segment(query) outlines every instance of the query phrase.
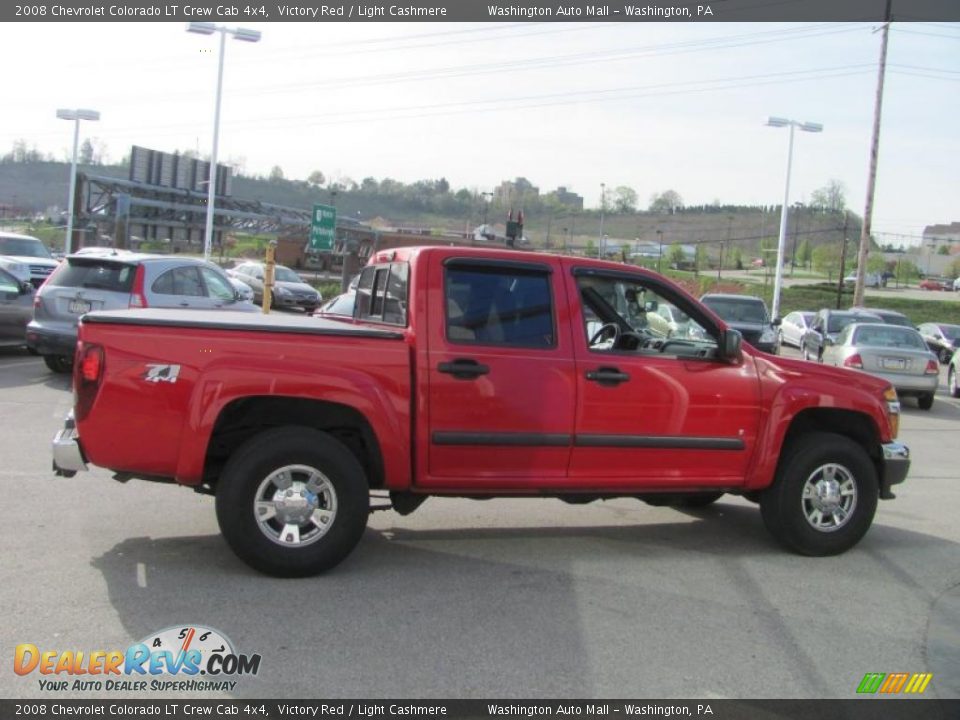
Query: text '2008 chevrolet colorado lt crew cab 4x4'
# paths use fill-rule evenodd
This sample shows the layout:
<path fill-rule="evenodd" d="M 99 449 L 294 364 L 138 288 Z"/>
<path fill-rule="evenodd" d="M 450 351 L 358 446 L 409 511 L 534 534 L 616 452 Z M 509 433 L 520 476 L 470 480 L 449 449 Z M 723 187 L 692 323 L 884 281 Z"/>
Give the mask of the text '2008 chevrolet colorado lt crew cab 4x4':
<path fill-rule="evenodd" d="M 546 496 L 576 502 L 630 495 L 654 504 L 706 505 L 728 492 L 758 501 L 767 528 L 785 547 L 810 556 L 845 552 L 865 535 L 878 505 L 907 476 L 909 451 L 896 441 L 900 406 L 890 384 L 854 370 L 829 368 L 772 356 L 741 345 L 741 336 L 671 281 L 642 269 L 603 261 L 500 250 L 435 247 L 379 252 L 361 274 L 352 320 L 155 310 L 94 312 L 80 323 L 74 378 L 76 407 L 52 445 L 57 470 L 70 476 L 90 463 L 113 470 L 116 478 L 174 482 L 215 495 L 218 523 L 230 547 L 251 566 L 272 575 L 308 575 L 335 566 L 355 547 L 367 523 L 371 490 L 388 491 L 395 511 L 407 515 L 429 496 Z M 683 337 L 668 337 L 652 319 L 663 302 L 680 309 L 697 328 Z"/>

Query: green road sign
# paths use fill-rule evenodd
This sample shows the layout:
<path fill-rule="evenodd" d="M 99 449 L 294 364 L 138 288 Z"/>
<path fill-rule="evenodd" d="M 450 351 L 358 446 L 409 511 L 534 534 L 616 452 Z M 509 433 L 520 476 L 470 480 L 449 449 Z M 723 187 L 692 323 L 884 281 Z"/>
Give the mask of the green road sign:
<path fill-rule="evenodd" d="M 335 207 L 316 203 L 313 208 L 310 236 L 310 249 L 315 250 L 332 250 L 335 238 L 336 212 Z"/>

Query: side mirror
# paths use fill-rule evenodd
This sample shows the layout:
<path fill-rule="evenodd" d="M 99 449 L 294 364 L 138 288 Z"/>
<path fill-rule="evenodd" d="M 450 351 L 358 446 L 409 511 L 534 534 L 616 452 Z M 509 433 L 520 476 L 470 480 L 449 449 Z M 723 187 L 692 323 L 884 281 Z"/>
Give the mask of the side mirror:
<path fill-rule="evenodd" d="M 774 318 L 771 324 L 775 327 L 779 327 L 782 323 L 782 318 L 778 317 Z"/>
<path fill-rule="evenodd" d="M 32 294 L 34 290 L 33 285 L 28 281 L 24 281 L 20 284 L 19 291 L 19 295 Z"/>
<path fill-rule="evenodd" d="M 740 362 L 742 359 L 742 336 L 739 331 L 732 329 L 728 329 L 722 332 L 720 340 L 720 350 L 722 359 L 732 362 Z"/>
<path fill-rule="evenodd" d="M 651 300 L 645 302 L 644 308 L 645 312 L 649 313 L 652 312 L 656 312 L 658 308 L 658 304 L 656 300 Z"/>

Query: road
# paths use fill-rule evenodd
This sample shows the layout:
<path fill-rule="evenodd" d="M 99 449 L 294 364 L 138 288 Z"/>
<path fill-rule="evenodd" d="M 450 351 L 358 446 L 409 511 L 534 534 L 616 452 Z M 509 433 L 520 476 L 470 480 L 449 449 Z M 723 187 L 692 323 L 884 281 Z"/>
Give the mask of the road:
<path fill-rule="evenodd" d="M 362 544 L 346 562 L 324 577 L 284 581 L 257 575 L 235 558 L 218 534 L 211 499 L 174 486 L 114 482 L 103 469 L 59 479 L 50 473 L 49 441 L 72 401 L 66 378 L 51 375 L 37 358 L 0 351 L 0 403 L 5 431 L 0 435 L 3 563 L 0 600 L 5 615 L 0 638 L 7 660 L 0 665 L 0 697 L 40 697 L 36 676 L 15 676 L 10 661 L 15 644 L 30 642 L 48 650 L 117 650 L 167 626 L 198 622 L 222 630 L 243 653 L 262 654 L 260 676 L 242 680 L 229 697 L 584 698 L 850 698 L 866 672 L 933 672 L 927 695 L 960 698 L 960 494 L 956 459 L 960 404 L 941 390 L 930 413 L 906 400 L 901 437 L 914 451 L 913 470 L 894 501 L 881 503 L 874 526 L 859 546 L 841 557 L 814 559 L 787 554 L 768 538 L 755 505 L 726 497 L 708 510 L 682 512 L 623 499 L 575 507 L 551 500 L 431 500 L 406 519 L 390 511 L 374 513 Z"/>

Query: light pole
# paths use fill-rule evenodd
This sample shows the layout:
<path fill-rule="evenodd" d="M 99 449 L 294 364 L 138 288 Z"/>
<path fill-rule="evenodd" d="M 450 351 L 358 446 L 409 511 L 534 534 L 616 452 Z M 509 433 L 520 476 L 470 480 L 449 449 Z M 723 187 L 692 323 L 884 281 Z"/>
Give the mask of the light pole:
<path fill-rule="evenodd" d="M 605 183 L 601 183 L 601 202 L 600 225 L 599 231 L 600 239 L 600 257 L 602 260 L 605 256 L 605 238 L 603 229 L 604 225 L 605 199 Z"/>
<path fill-rule="evenodd" d="M 657 229 L 656 233 L 658 237 L 658 243 L 659 247 L 657 265 L 657 272 L 660 273 L 661 271 L 662 248 L 663 246 L 663 229 Z"/>
<path fill-rule="evenodd" d="M 793 147 L 794 127 L 806 132 L 822 132 L 823 124 L 811 122 L 802 122 L 790 119 L 778 117 L 768 117 L 765 124 L 772 127 L 789 127 L 789 137 L 784 196 L 781 213 L 774 283 L 774 291 L 771 312 L 773 317 L 779 317 L 779 311 L 782 282 L 783 258 L 788 215 L 789 190 Z"/>
<path fill-rule="evenodd" d="M 491 201 L 492 203 L 493 192 L 481 192 L 481 197 L 483 198 L 484 206 L 484 218 L 483 222 L 484 228 L 484 233 L 487 233 L 488 212 Z"/>
<path fill-rule="evenodd" d="M 64 255 L 70 254 L 72 247 L 73 220 L 74 216 L 79 132 L 79 125 L 81 120 L 98 121 L 101 115 L 98 111 L 87 109 L 57 109 L 56 118 L 74 121 L 73 150 L 72 154 L 71 173 L 69 187 L 67 228 L 64 246 Z"/>
<path fill-rule="evenodd" d="M 212 152 L 210 162 L 208 180 L 208 191 L 204 248 L 204 259 L 208 261 L 211 249 L 213 230 L 216 184 L 220 114 L 225 46 L 225 39 L 227 34 L 232 35 L 235 39 L 247 42 L 259 42 L 262 34 L 258 31 L 242 28 L 230 28 L 212 23 L 201 23 L 188 23 L 187 31 L 204 35 L 210 35 L 216 32 L 221 33 L 220 42 L 216 93 L 215 102 Z"/>

